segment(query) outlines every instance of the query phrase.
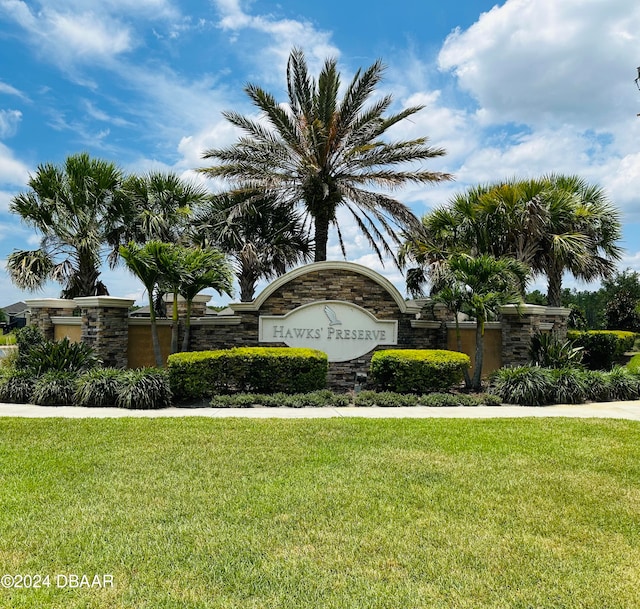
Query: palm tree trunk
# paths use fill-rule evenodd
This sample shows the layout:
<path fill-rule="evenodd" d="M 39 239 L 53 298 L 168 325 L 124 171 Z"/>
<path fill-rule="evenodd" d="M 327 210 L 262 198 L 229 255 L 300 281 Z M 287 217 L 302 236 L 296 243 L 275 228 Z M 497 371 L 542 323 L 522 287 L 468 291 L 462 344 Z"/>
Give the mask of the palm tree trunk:
<path fill-rule="evenodd" d="M 171 353 L 176 353 L 178 349 L 179 318 L 178 315 L 178 294 L 175 290 L 173 295 L 172 316 L 172 325 L 171 348 Z"/>
<path fill-rule="evenodd" d="M 182 346 L 182 351 L 184 352 L 188 351 L 189 347 L 190 335 L 190 326 L 191 310 L 192 300 L 188 298 L 186 304 L 185 325 Z"/>
<path fill-rule="evenodd" d="M 461 333 L 459 325 L 458 312 L 455 312 L 455 321 L 456 341 L 457 351 L 462 353 L 462 348 Z M 465 387 L 467 390 L 471 389 L 471 380 L 468 368 L 465 368 L 463 372 L 464 375 Z"/>
<path fill-rule="evenodd" d="M 481 391 L 481 380 L 484 351 L 484 319 L 480 318 L 477 320 L 476 335 L 476 345 L 474 365 L 474 372 L 471 384 L 472 391 Z"/>
<path fill-rule="evenodd" d="M 240 274 L 238 278 L 238 281 L 240 289 L 240 298 L 241 302 L 251 302 L 254 298 L 255 290 L 255 286 L 257 282 L 257 278 L 251 267 L 251 263 L 244 258 L 241 258 L 241 267 Z"/>
<path fill-rule="evenodd" d="M 326 213 L 320 213 L 314 217 L 315 228 L 314 241 L 314 262 L 326 261 L 327 257 L 327 247 L 329 228 L 329 219 Z"/>
<path fill-rule="evenodd" d="M 157 326 L 156 321 L 156 317 L 153 305 L 151 305 L 150 310 L 150 315 L 151 333 L 154 356 L 155 361 L 158 368 L 164 368 L 164 363 L 161 350 Z"/>
<path fill-rule="evenodd" d="M 547 285 L 547 297 L 548 305 L 554 307 L 561 307 L 562 305 L 561 297 L 562 291 L 562 277 L 563 269 L 561 265 L 554 264 L 547 269 L 547 276 L 548 280 Z"/>

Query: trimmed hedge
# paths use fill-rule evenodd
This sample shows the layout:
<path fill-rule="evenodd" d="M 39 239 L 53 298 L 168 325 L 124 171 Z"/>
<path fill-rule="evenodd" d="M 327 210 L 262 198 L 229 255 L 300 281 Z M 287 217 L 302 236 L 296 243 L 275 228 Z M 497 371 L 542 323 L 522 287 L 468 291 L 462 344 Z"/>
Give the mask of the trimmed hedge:
<path fill-rule="evenodd" d="M 444 350 L 393 349 L 376 351 L 371 359 L 370 372 L 375 387 L 380 390 L 401 393 L 412 393 L 421 394 L 436 391 L 446 390 L 461 383 L 464 377 L 464 370 L 469 368 L 471 362 L 467 355 L 459 352 Z"/>
<path fill-rule="evenodd" d="M 591 330 L 589 331 L 569 331 L 566 337 L 573 342 L 574 346 L 583 348 L 583 365 L 592 370 L 610 370 L 624 353 L 633 349 L 636 333 L 628 331 L 608 330 Z"/>
<path fill-rule="evenodd" d="M 323 352 L 311 349 L 282 347 L 243 347 L 223 350 L 180 353 L 170 355 L 168 359 L 168 368 L 170 384 L 173 394 L 177 400 L 184 401 L 205 399 L 221 393 L 251 392 L 268 394 L 280 392 L 289 394 L 309 392 L 325 388 L 327 380 L 328 362 L 327 355 Z"/>

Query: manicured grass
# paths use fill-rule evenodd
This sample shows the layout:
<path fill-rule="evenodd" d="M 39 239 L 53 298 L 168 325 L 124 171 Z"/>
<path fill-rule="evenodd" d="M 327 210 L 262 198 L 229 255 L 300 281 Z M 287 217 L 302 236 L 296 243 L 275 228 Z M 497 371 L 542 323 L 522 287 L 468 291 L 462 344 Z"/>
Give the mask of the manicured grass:
<path fill-rule="evenodd" d="M 628 421 L 547 419 L 513 420 L 225 420 L 184 418 L 180 419 L 59 420 L 0 419 L 0 571 L 9 574 L 113 574 L 115 587 L 103 589 L 0 590 L 0 608 L 176 608 L 355 609 L 456 608 L 630 608 L 640 606 L 640 423 Z"/>

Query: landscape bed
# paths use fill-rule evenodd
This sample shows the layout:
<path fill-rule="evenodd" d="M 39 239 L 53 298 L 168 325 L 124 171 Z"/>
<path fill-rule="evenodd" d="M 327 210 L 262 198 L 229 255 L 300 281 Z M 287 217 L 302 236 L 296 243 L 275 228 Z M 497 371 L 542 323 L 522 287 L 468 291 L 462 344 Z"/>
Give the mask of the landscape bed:
<path fill-rule="evenodd" d="M 590 608 L 638 606 L 640 582 L 640 423 L 614 420 L 250 420 L 229 419 L 115 420 L 0 420 L 0 554 L 5 574 L 111 575 L 115 585 L 101 588 L 0 589 L 0 606 L 15 609 L 38 608 L 340 608 Z"/>

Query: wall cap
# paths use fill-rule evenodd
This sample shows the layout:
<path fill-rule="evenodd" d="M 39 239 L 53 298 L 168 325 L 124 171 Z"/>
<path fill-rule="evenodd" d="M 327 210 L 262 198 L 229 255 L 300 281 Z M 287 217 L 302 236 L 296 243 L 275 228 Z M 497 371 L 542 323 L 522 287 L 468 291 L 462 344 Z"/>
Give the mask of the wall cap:
<path fill-rule="evenodd" d="M 211 295 L 203 294 L 197 294 L 192 300 L 193 303 L 206 303 L 210 301 L 212 297 Z M 174 298 L 174 294 L 166 294 L 164 297 L 164 301 L 168 303 L 172 303 Z M 187 303 L 186 299 L 179 294 L 177 300 L 180 303 Z"/>
<path fill-rule="evenodd" d="M 539 305 L 524 304 L 522 305 L 506 305 L 500 308 L 500 313 L 503 315 L 542 315 L 569 316 L 570 312 L 570 308 L 558 307 L 551 307 Z"/>
<path fill-rule="evenodd" d="M 90 308 L 128 308 L 134 304 L 135 300 L 131 299 L 107 296 L 89 296 L 87 297 L 77 297 L 73 299 L 75 306 L 78 306 Z"/>
<path fill-rule="evenodd" d="M 413 312 L 414 308 L 405 300 L 395 286 L 387 279 L 372 269 L 356 263 L 344 261 L 324 261 L 312 263 L 295 268 L 279 277 L 270 284 L 259 294 L 257 298 L 250 302 L 230 303 L 229 307 L 236 311 L 258 311 L 269 297 L 278 289 L 293 280 L 304 275 L 323 270 L 336 271 L 344 270 L 365 276 L 377 283 L 390 294 L 402 313 Z"/>
<path fill-rule="evenodd" d="M 82 325 L 82 318 L 78 316 L 58 316 L 51 318 L 51 322 L 55 325 L 80 326 Z"/>
<path fill-rule="evenodd" d="M 442 322 L 435 320 L 430 320 L 417 319 L 409 321 L 412 328 L 440 329 L 442 326 Z"/>
<path fill-rule="evenodd" d="M 39 308 L 69 308 L 73 309 L 77 306 L 74 300 L 69 299 L 47 298 L 43 298 L 39 299 L 29 299 L 24 301 L 28 308 L 34 307 Z"/>

